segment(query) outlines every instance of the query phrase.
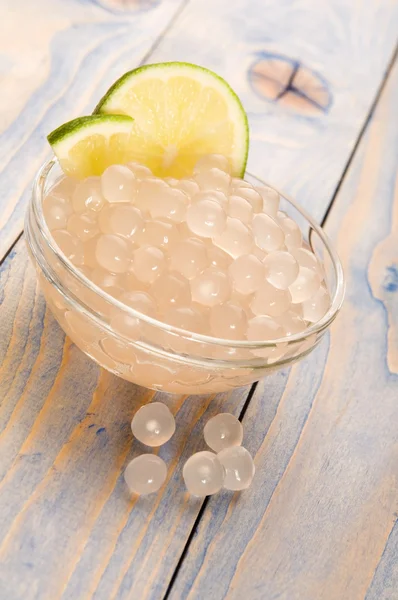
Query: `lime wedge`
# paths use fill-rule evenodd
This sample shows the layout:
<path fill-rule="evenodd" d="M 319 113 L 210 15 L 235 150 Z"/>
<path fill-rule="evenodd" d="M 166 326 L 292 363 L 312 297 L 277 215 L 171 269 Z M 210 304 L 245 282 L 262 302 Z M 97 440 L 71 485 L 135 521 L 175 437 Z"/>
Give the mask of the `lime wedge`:
<path fill-rule="evenodd" d="M 99 175 L 111 164 L 124 164 L 134 159 L 135 153 L 131 151 L 132 147 L 131 135 L 134 121 L 131 117 L 120 115 L 92 115 L 75 119 L 61 126 L 48 135 L 48 140 L 65 173 L 78 179 L 82 179 L 88 176 Z"/>
<path fill-rule="evenodd" d="M 207 69 L 191 64 L 179 62 L 155 64 L 141 67 L 125 74 L 111 87 L 96 107 L 95 113 L 128 115 L 134 118 L 130 140 L 132 144 L 133 160 L 146 165 L 158 176 L 181 177 L 192 174 L 193 168 L 198 159 L 205 154 L 222 154 L 230 160 L 232 174 L 239 177 L 244 175 L 248 152 L 249 138 L 247 116 L 236 94 L 223 79 Z"/>

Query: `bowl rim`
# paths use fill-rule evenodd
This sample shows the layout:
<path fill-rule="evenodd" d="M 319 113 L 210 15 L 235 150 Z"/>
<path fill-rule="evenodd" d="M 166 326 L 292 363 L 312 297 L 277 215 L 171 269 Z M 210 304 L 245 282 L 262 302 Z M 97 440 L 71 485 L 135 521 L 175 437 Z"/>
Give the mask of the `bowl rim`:
<path fill-rule="evenodd" d="M 244 174 L 254 179 L 260 184 L 275 191 L 301 214 L 320 238 L 330 257 L 336 275 L 336 287 L 328 311 L 320 320 L 307 327 L 303 332 L 270 340 L 234 340 L 215 337 L 189 331 L 171 325 L 143 314 L 110 295 L 85 276 L 62 252 L 53 238 L 45 220 L 42 208 L 42 203 L 45 181 L 54 167 L 59 166 L 59 160 L 54 156 L 43 163 L 37 172 L 33 183 L 32 198 L 30 202 L 39 231 L 47 245 L 69 274 L 85 287 L 112 306 L 135 318 L 161 330 L 195 341 L 212 345 L 249 349 L 270 348 L 284 344 L 291 344 L 305 341 L 312 335 L 317 335 L 327 329 L 336 317 L 341 308 L 345 293 L 345 278 L 341 261 L 329 237 L 309 213 L 288 195 L 254 175 L 248 173 Z M 85 310 L 98 321 L 108 324 L 101 314 L 96 311 L 91 307 L 84 304 Z M 83 307 L 83 302 L 68 289 L 68 295 L 74 296 L 74 302 Z"/>

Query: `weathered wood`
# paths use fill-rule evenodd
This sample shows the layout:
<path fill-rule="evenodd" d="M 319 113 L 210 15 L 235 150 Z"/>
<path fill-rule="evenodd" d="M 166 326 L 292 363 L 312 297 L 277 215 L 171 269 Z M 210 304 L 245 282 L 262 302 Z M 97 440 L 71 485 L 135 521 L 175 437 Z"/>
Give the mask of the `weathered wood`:
<path fill-rule="evenodd" d="M 345 268 L 348 286 L 345 306 L 332 328 L 329 349 L 326 344 L 301 364 L 294 367 L 288 379 L 270 387 L 267 380 L 259 385 L 243 421 L 250 449 L 254 452 L 257 471 L 252 487 L 241 495 L 211 498 L 172 591 L 170 598 L 223 598 L 333 600 L 339 598 L 377 600 L 398 598 L 397 539 L 398 447 L 398 377 L 396 327 L 398 314 L 397 245 L 391 242 L 396 239 L 398 207 L 397 181 L 398 163 L 398 124 L 395 118 L 398 99 L 398 69 L 396 65 L 379 106 L 328 218 L 326 228 L 336 243 Z M 273 412 L 271 426 L 262 426 L 263 413 Z"/>
<path fill-rule="evenodd" d="M 132 443 L 128 424 L 135 409 L 153 395 L 103 372 L 69 343 L 50 315 L 38 291 L 21 240 L 7 258 L 0 270 L 0 365 L 0 597 L 9 600 L 99 598 L 162 598 L 202 505 L 185 494 L 180 471 L 187 457 L 203 445 L 202 428 L 209 416 L 224 409 L 239 414 L 248 391 L 242 390 L 215 398 L 166 399 L 177 414 L 177 434 L 160 452 L 170 466 L 168 481 L 159 496 L 130 500 L 121 479 L 125 463 L 144 448 Z M 232 3 L 192 0 L 154 56 L 156 60 L 187 59 L 215 68 L 237 88 L 250 112 L 253 136 L 251 169 L 292 192 L 297 192 L 302 202 L 320 217 L 327 207 L 383 75 L 392 48 L 397 19 L 396 3 L 364 1 L 361 8 L 330 3 L 322 13 L 315 1 L 284 3 L 252 1 Z M 120 15 L 116 0 L 74 3 L 41 1 L 40 25 L 29 22 L 42 34 L 43 49 L 53 36 L 52 49 L 56 51 L 50 78 L 35 85 L 28 78 L 5 114 L 4 159 L 11 158 L 2 175 L 4 229 L 0 237 L 6 250 L 20 230 L 26 197 L 19 198 L 45 154 L 44 133 L 63 120 L 86 110 L 118 74 L 137 63 L 181 3 L 165 0 L 149 13 Z M 268 405 L 258 393 L 246 421 L 246 439 L 252 452 L 260 448 L 266 430 L 273 435 L 267 451 L 273 464 L 258 465 L 257 480 L 264 483 L 252 503 L 248 491 L 230 505 L 228 493 L 211 500 L 224 502 L 226 512 L 236 505 L 241 507 L 239 532 L 225 513 L 234 535 L 216 558 L 220 565 L 233 547 L 240 547 L 242 536 L 260 516 L 264 498 L 271 497 L 279 476 L 286 467 L 315 398 L 315 391 L 298 399 L 288 390 L 319 387 L 328 349 L 326 344 L 289 379 L 281 410 L 280 399 L 288 375 L 282 371 L 267 381 Z M 245 80 L 256 49 L 279 53 L 302 64 L 289 106 L 258 97 Z M 319 82 L 318 71 L 327 81 L 332 100 L 330 108 L 308 78 Z M 222 509 L 216 514 L 205 509 L 203 519 L 219 527 L 224 517 Z M 16 52 L 26 57 L 31 48 L 28 28 L 25 46 L 16 44 Z M 302 117 L 314 98 L 324 108 Z M 19 17 L 27 4 L 15 1 L 15 14 Z M 215 582 L 220 590 L 226 583 L 219 571 Z M 322 35 L 315 36 L 317 30 L 330 34 L 328 47 Z M 39 79 L 49 73 L 49 63 L 45 61 Z M 389 574 L 394 566 L 387 556 L 384 567 Z M 93 4 L 117 8 L 107 13 Z M 306 92 L 305 103 L 299 103 L 299 90 Z M 187 583 L 178 579 L 175 595 Z M 283 80 L 279 64 L 276 79 Z M 226 52 L 220 53 L 221 40 Z"/>

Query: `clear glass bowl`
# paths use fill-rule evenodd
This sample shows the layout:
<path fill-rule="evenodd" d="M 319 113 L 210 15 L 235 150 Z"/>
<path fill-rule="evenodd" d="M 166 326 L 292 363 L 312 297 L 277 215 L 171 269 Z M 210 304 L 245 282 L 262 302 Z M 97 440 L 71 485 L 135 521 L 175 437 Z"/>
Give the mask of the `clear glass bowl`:
<path fill-rule="evenodd" d="M 142 386 L 171 393 L 198 394 L 223 391 L 248 384 L 280 368 L 288 365 L 304 357 L 318 344 L 340 309 L 344 295 L 344 281 L 341 263 L 327 236 L 305 211 L 292 201 L 281 195 L 281 209 L 299 223 L 304 239 L 324 265 L 326 281 L 331 297 L 330 309 L 319 322 L 310 326 L 302 333 L 272 341 L 260 340 L 255 342 L 226 340 L 188 332 L 161 322 L 142 314 L 113 298 L 86 278 L 82 272 L 63 256 L 52 238 L 43 216 L 42 203 L 44 196 L 62 174 L 57 160 L 49 160 L 39 171 L 34 183 L 32 198 L 26 215 L 25 232 L 27 244 L 47 302 L 60 325 L 77 346 L 101 366 L 121 377 Z M 256 185 L 265 185 L 259 179 L 247 174 L 247 180 Z M 121 323 L 116 330 L 115 321 Z"/>

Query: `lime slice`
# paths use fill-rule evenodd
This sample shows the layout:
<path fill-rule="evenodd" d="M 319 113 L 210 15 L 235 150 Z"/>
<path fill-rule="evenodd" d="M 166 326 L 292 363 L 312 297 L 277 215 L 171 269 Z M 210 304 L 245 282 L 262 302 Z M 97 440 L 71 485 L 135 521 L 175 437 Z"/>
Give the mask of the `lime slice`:
<path fill-rule="evenodd" d="M 247 116 L 236 94 L 223 79 L 207 69 L 192 64 L 176 62 L 149 65 L 141 67 L 125 74 L 112 86 L 99 103 L 94 112 L 98 113 L 131 115 L 134 119 L 131 138 L 134 149 L 134 160 L 146 165 L 158 176 L 181 177 L 192 174 L 193 168 L 198 159 L 205 154 L 222 154 L 230 160 L 233 176 L 243 176 L 246 164 L 249 140 Z"/>
<path fill-rule="evenodd" d="M 131 140 L 132 128 L 134 122 L 131 117 L 120 115 L 92 115 L 75 119 L 61 126 L 48 135 L 48 140 L 65 173 L 79 179 L 94 175 L 100 175 L 110 164 L 124 164 L 132 160 L 136 154 L 131 152 L 132 144 Z"/>

